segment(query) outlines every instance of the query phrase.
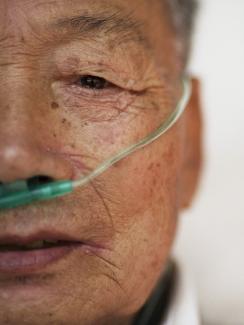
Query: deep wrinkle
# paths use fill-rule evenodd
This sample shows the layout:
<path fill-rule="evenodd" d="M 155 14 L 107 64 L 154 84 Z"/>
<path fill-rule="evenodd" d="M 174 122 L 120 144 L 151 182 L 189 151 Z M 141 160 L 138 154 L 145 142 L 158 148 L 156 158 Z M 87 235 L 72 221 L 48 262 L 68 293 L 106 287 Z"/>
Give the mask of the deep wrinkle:
<path fill-rule="evenodd" d="M 130 42 L 134 42 L 143 47 L 148 47 L 148 43 L 145 38 L 141 30 L 141 25 L 144 24 L 140 21 L 136 21 L 132 13 L 123 13 L 123 10 L 115 10 L 114 8 L 110 8 L 110 10 L 106 10 L 105 12 L 101 12 L 94 15 L 84 13 L 82 14 L 67 18 L 60 18 L 55 22 L 51 23 L 50 29 L 60 30 L 65 31 L 65 34 L 69 34 L 69 37 L 75 36 L 84 39 L 91 36 L 96 35 L 106 35 L 106 37 L 110 37 L 110 39 L 115 35 L 114 41 L 118 40 L 123 43 Z"/>

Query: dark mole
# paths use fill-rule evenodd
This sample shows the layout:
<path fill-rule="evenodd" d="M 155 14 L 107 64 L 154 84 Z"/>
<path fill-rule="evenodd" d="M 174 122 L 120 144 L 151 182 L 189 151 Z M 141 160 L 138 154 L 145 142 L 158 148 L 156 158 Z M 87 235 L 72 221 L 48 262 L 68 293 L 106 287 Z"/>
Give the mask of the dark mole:
<path fill-rule="evenodd" d="M 82 122 L 81 125 L 81 127 L 88 126 L 89 124 L 87 121 L 86 122 Z"/>
<path fill-rule="evenodd" d="M 58 103 L 54 102 L 52 102 L 51 105 L 52 109 L 56 109 L 60 107 L 59 106 Z"/>
<path fill-rule="evenodd" d="M 66 124 L 67 127 L 71 127 L 71 122 L 70 122 L 65 118 L 62 119 L 62 124 Z"/>

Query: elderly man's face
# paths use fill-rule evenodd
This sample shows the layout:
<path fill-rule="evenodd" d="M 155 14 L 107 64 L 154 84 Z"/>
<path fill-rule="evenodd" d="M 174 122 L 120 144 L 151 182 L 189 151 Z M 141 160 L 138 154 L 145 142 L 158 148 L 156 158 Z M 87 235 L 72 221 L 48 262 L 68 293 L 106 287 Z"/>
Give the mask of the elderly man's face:
<path fill-rule="evenodd" d="M 159 1 L 109 0 L 104 1 L 76 0 L 0 0 L 0 182 L 8 182 L 42 175 L 57 179 L 76 179 L 83 173 L 85 157 L 95 161 L 100 145 L 108 149 L 118 141 L 116 133 L 108 136 L 107 128 L 113 121 L 113 110 L 123 110 L 123 115 L 132 110 L 154 109 L 155 113 L 167 104 L 174 108 L 180 96 L 180 82 L 181 64 L 174 35 L 170 26 L 168 17 Z M 33 260 L 9 257 L 7 263 L 6 252 L 0 252 L 0 290 L 0 324 L 77 324 L 88 325 L 128 324 L 149 296 L 166 264 L 175 231 L 178 211 L 184 205 L 188 205 L 194 188 L 199 164 L 198 135 L 197 91 L 194 83 L 193 96 L 185 115 L 177 125 L 155 142 L 118 163 L 86 186 L 75 191 L 72 195 L 48 202 L 8 211 L 1 212 L 0 225 L 0 240 L 2 244 L 9 235 L 17 241 L 43 236 L 43 240 L 54 235 L 59 239 L 69 238 L 86 244 L 59 256 L 42 263 L 40 253 L 35 265 Z M 135 120 L 133 129 L 127 128 L 125 139 L 143 128 L 142 119 Z M 101 117 L 97 112 L 102 108 L 104 112 Z M 100 78 L 80 78 L 89 75 Z"/>

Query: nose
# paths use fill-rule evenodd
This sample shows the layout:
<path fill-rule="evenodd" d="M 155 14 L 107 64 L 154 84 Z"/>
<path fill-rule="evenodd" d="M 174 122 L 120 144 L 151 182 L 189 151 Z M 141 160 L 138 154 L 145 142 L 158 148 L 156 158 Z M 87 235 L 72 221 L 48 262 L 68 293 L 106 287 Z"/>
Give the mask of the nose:
<path fill-rule="evenodd" d="M 11 137 L 3 139 L 0 135 L 0 182 L 5 183 L 36 177 L 44 179 L 60 180 L 67 179 L 71 179 L 73 174 L 73 169 L 71 164 L 65 159 L 62 156 L 43 148 L 34 141 L 31 141 L 27 139 L 19 139 Z"/>
<path fill-rule="evenodd" d="M 42 177 L 54 180 L 58 180 L 71 179 L 74 173 L 73 166 L 66 156 L 62 155 L 57 148 L 61 147 L 60 143 L 54 143 L 51 139 L 51 128 L 56 125 L 50 116 L 43 114 L 44 109 L 38 109 L 31 100 L 26 100 L 26 98 L 32 98 L 35 96 L 23 96 L 23 91 L 18 101 L 19 96 L 11 97 L 16 99 L 9 103 L 9 98 L 0 91 L 0 123 L 0 183 L 7 183 L 20 180 L 24 180 L 35 177 Z"/>
<path fill-rule="evenodd" d="M 30 71 L 26 71 L 25 65 L 17 68 L 15 63 L 6 68 L 2 68 L 0 75 L 0 183 L 6 183 L 36 177 L 49 178 L 56 180 L 72 179 L 74 172 L 74 166 L 67 156 L 61 154 L 64 140 L 61 136 L 54 141 L 52 130 L 60 129 L 60 123 L 58 118 L 51 113 L 47 106 L 47 95 L 39 84 L 39 79 L 35 76 L 35 83 L 31 82 L 34 78 Z"/>

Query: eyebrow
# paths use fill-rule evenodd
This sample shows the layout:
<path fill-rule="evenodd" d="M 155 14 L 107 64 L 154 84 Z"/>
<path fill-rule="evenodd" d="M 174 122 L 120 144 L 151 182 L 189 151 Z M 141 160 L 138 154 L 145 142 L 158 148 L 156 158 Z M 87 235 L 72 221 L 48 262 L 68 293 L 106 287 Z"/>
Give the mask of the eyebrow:
<path fill-rule="evenodd" d="M 97 36 L 100 34 L 104 34 L 106 36 L 116 36 L 115 42 L 119 43 L 122 42 L 129 42 L 131 41 L 148 48 L 148 42 L 142 32 L 141 26 L 143 25 L 143 22 L 136 20 L 129 14 L 122 15 L 121 12 L 114 12 L 116 13 L 109 14 L 103 13 L 96 15 L 83 14 L 67 18 L 61 18 L 59 19 L 51 25 L 54 29 L 63 30 L 68 33 L 77 35 L 82 38 L 92 37 Z"/>

